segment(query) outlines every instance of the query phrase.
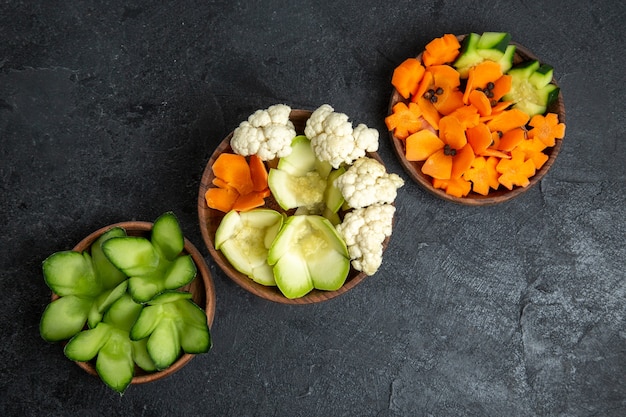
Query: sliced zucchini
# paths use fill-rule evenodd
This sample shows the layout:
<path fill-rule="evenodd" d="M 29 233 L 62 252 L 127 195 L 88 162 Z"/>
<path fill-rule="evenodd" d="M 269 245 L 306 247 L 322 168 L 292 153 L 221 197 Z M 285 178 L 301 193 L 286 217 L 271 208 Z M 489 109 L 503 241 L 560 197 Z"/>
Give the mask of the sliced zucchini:
<path fill-rule="evenodd" d="M 128 292 L 137 303 L 144 303 L 148 301 L 153 297 L 163 291 L 163 287 L 159 281 L 159 277 L 157 273 L 154 275 L 142 275 L 128 278 Z"/>
<path fill-rule="evenodd" d="M 268 184 L 272 194 L 280 206 L 285 210 L 302 206 L 307 206 L 316 204 L 323 201 L 326 184 L 326 180 L 316 171 L 310 171 L 301 176 L 290 175 L 287 171 L 271 168 L 268 177 Z"/>
<path fill-rule="evenodd" d="M 298 298 L 308 293 L 315 287 L 321 290 L 338 289 L 345 281 L 350 269 L 349 256 L 345 243 L 329 220 L 321 216 L 315 215 L 301 215 L 288 218 L 268 252 L 268 263 L 274 266 L 274 274 L 277 285 L 283 294 L 288 298 Z"/>
<path fill-rule="evenodd" d="M 231 211 L 225 215 L 216 232 L 216 249 L 220 250 L 235 269 L 262 285 L 276 285 L 271 268 L 267 263 L 268 250 L 281 227 L 283 222 L 283 215 L 272 209 L 255 209 L 245 212 Z"/>
<path fill-rule="evenodd" d="M 154 330 L 158 324 L 162 313 L 162 307 L 159 305 L 150 305 L 143 308 L 139 316 L 133 325 L 130 331 L 130 340 L 140 340 L 149 336 Z"/>
<path fill-rule="evenodd" d="M 277 168 L 290 174 L 296 176 L 301 176 L 306 174 L 307 172 L 315 170 L 316 166 L 316 158 L 311 146 L 310 141 L 305 135 L 298 135 L 293 139 L 291 144 L 292 152 L 287 156 L 280 158 Z"/>
<path fill-rule="evenodd" d="M 274 263 L 273 273 L 278 287 L 285 296 L 290 299 L 299 298 L 310 292 L 314 287 L 306 260 L 298 252 L 286 252 Z"/>
<path fill-rule="evenodd" d="M 104 322 L 100 322 L 95 328 L 83 331 L 74 336 L 67 344 L 64 349 L 65 356 L 72 360 L 84 362 L 96 358 L 96 369 L 101 380 L 117 392 L 123 393 L 130 383 L 134 375 L 134 364 L 131 341 L 128 337 L 128 333 Z"/>
<path fill-rule="evenodd" d="M 324 199 L 326 207 L 333 213 L 337 213 L 343 204 L 344 198 L 339 188 L 335 184 L 335 180 L 346 172 L 343 166 L 339 168 L 331 171 L 327 179 L 327 183 L 324 194 Z"/>

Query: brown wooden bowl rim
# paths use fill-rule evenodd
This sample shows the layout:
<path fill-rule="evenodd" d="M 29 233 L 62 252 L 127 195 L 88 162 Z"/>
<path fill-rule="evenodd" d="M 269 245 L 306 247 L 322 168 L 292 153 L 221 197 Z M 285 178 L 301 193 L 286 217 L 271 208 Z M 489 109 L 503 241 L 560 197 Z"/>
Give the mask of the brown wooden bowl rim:
<path fill-rule="evenodd" d="M 213 281 L 208 267 L 201 253 L 188 239 L 184 237 L 184 252 L 190 254 L 198 270 L 196 277 L 191 283 L 185 286 L 182 290 L 189 290 L 193 293 L 193 300 L 202 307 L 203 303 L 207 319 L 207 323 L 210 329 L 214 321 L 216 301 L 216 295 Z M 142 221 L 125 221 L 103 227 L 93 232 L 80 241 L 72 250 L 82 252 L 89 249 L 94 241 L 107 231 L 115 227 L 121 227 L 130 235 L 144 235 L 152 230 L 153 223 Z M 135 375 L 132 379 L 131 384 L 141 384 L 155 381 L 166 377 L 178 371 L 193 359 L 196 354 L 183 353 L 171 366 L 161 371 L 147 372 L 137 367 Z M 98 376 L 93 361 L 86 362 L 74 361 L 77 365 L 91 375 Z M 193 285 L 200 288 L 202 294 L 191 291 Z M 51 300 L 57 299 L 58 295 L 52 293 Z"/>
<path fill-rule="evenodd" d="M 284 296 L 277 287 L 267 286 L 259 284 L 233 268 L 221 251 L 215 250 L 215 231 L 220 222 L 225 213 L 209 208 L 206 203 L 205 193 L 212 185 L 213 174 L 211 167 L 216 158 L 223 152 L 233 152 L 229 142 L 233 134 L 232 130 L 216 148 L 205 167 L 202 177 L 198 195 L 198 215 L 202 236 L 208 250 L 216 263 L 230 279 L 249 292 L 262 298 L 278 303 L 300 305 L 322 302 L 336 297 L 352 289 L 368 276 L 364 273 L 356 270 L 351 266 L 350 271 L 345 283 L 340 289 L 333 291 L 323 291 L 315 289 L 300 298 L 290 299 Z M 298 109 L 291 109 L 290 118 L 295 125 L 297 134 L 303 134 L 304 124 L 313 112 L 308 110 Z M 284 212 L 271 196 L 266 199 L 265 207 L 275 209 L 280 212 Z M 377 153 L 368 153 L 368 156 L 383 162 Z M 387 237 L 383 243 L 383 252 L 390 241 Z"/>
<path fill-rule="evenodd" d="M 554 163 L 562 145 L 562 139 L 556 139 L 555 145 L 543 151 L 548 155 L 548 159 L 544 164 L 530 179 L 530 183 L 525 187 L 515 186 L 511 191 L 502 186 L 497 190 L 490 190 L 489 194 L 485 196 L 472 191 L 465 197 L 457 197 L 447 194 L 444 190 L 435 188 L 432 184 L 432 179 L 421 172 L 422 162 L 408 161 L 405 156 L 403 142 L 390 131 L 388 133 L 395 153 L 404 169 L 413 180 L 430 193 L 440 198 L 457 204 L 473 206 L 487 206 L 502 203 L 517 197 L 532 188 L 542 180 Z M 515 41 L 511 41 L 516 47 L 514 59 L 514 64 L 539 58 L 527 48 Z M 546 111 L 558 114 L 559 122 L 565 123 L 565 110 L 562 93 L 560 90 L 557 99 Z M 392 113 L 393 106 L 400 101 L 408 102 L 393 88 L 388 107 L 388 114 Z M 468 35 L 456 35 L 460 42 Z M 553 79 L 552 83 L 558 86 L 557 82 Z M 421 59 L 421 53 L 415 57 Z"/>

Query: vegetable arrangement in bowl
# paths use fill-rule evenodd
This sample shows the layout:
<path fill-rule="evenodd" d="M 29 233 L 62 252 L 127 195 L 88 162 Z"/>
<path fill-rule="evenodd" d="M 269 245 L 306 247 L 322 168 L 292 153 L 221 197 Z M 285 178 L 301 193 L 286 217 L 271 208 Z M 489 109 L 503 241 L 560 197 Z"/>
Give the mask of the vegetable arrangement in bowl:
<path fill-rule="evenodd" d="M 540 180 L 552 165 L 560 149 L 565 132 L 565 113 L 560 89 L 553 78 L 553 68 L 537 59 L 530 51 L 511 41 L 511 34 L 498 32 L 458 36 L 447 34 L 428 43 L 420 55 L 405 60 L 394 70 L 392 81 L 394 89 L 385 121 L 395 150 L 402 164 L 412 178 L 434 194 L 449 201 L 471 205 L 486 205 L 507 201 L 525 191 Z"/>
<path fill-rule="evenodd" d="M 181 368 L 196 354 L 208 352 L 212 345 L 210 330 L 215 309 L 215 297 L 213 285 L 207 266 L 198 250 L 183 236 L 177 219 L 172 212 L 166 212 L 154 222 L 123 222 L 100 229 L 84 239 L 71 250 L 57 252 L 45 259 L 42 265 L 45 282 L 53 292 L 52 299 L 42 314 L 39 331 L 43 339 L 50 342 L 65 342 L 64 353 L 90 374 L 97 375 L 113 390 L 123 393 L 129 385 L 153 381 L 169 375 Z"/>
<path fill-rule="evenodd" d="M 379 133 L 363 124 L 354 127 L 346 114 L 337 112 L 327 103 L 313 111 L 295 110 L 284 104 L 277 104 L 255 112 L 239 125 L 216 149 L 204 172 L 198 197 L 200 225 L 207 247 L 216 261 L 231 279 L 254 294 L 276 302 L 302 304 L 328 300 L 351 289 L 365 277 L 375 274 L 381 265 L 384 249 L 392 232 L 395 209 L 394 202 L 403 181 L 397 174 L 388 173 L 377 153 Z"/>

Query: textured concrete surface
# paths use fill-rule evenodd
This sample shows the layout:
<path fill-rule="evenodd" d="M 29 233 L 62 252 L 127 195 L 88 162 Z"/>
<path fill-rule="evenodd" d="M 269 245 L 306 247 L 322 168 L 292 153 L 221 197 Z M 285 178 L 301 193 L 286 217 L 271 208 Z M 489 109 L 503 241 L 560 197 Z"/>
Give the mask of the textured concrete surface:
<path fill-rule="evenodd" d="M 109 1 L 4 1 L 0 6 L 0 195 L 2 242 L 0 246 L 0 335 L 0 414 L 6 416 L 174 416 L 626 416 L 626 170 L 624 52 L 626 5 L 615 1 L 527 2 L 396 1 Z M 209 156 L 224 136 L 255 110 L 277 103 L 311 110 L 326 102 L 382 133 L 380 154 L 389 168 L 408 180 L 398 197 L 396 229 L 379 272 L 342 297 L 317 305 L 283 306 L 246 293 L 216 268 L 202 243 L 195 207 L 200 177 Z M 554 68 L 567 105 L 567 134 L 559 158 L 543 182 L 515 201 L 487 208 L 461 207 L 432 197 L 406 176 L 390 148 L 383 120 L 391 90 L 389 82 L 394 65 L 420 51 L 429 40 L 442 34 L 506 30 Z M 152 384 L 131 386 L 122 398 L 63 357 L 61 345 L 45 343 L 38 334 L 38 321 L 50 295 L 41 275 L 41 261 L 55 251 L 68 249 L 92 231 L 107 224 L 134 219 L 151 221 L 168 209 L 177 213 L 187 237 L 202 250 L 211 266 L 218 299 L 213 335 L 215 346 L 172 377 Z"/>

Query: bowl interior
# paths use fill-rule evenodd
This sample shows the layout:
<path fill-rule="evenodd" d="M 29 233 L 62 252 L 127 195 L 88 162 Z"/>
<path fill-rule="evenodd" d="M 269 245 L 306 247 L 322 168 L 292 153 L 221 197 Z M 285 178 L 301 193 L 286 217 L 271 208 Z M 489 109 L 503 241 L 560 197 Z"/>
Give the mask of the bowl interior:
<path fill-rule="evenodd" d="M 291 299 L 284 296 L 277 287 L 265 286 L 257 283 L 245 275 L 233 268 L 222 252 L 215 249 L 215 233 L 225 213 L 209 208 L 206 203 L 205 196 L 206 191 L 211 187 L 214 177 L 211 167 L 219 155 L 224 152 L 233 152 L 230 143 L 233 133 L 231 132 L 218 146 L 208 161 L 201 180 L 198 197 L 198 209 L 199 221 L 203 239 L 211 255 L 217 264 L 226 274 L 230 278 L 246 290 L 258 296 L 275 302 L 287 304 L 307 304 L 325 301 L 338 296 L 352 289 L 367 276 L 363 273 L 351 268 L 345 283 L 341 288 L 335 291 L 327 291 L 313 290 L 301 298 Z M 311 111 L 294 109 L 289 116 L 294 125 L 297 134 L 303 134 L 306 121 L 311 115 Z M 285 213 L 272 196 L 266 198 L 266 208 L 270 208 L 280 212 Z M 380 157 L 375 153 L 369 153 L 368 156 L 375 158 L 382 163 Z M 389 241 L 388 237 L 383 244 L 384 250 Z M 296 210 L 289 210 L 286 214 L 291 214 Z"/>
<path fill-rule="evenodd" d="M 515 187 L 511 190 L 501 187 L 497 190 L 491 190 L 486 197 L 472 191 L 465 197 L 457 197 L 449 195 L 443 190 L 435 188 L 432 184 L 432 179 L 421 172 L 422 162 L 407 161 L 403 141 L 394 136 L 393 132 L 389 132 L 393 148 L 401 164 L 409 176 L 429 192 L 445 200 L 464 205 L 483 206 L 501 203 L 512 199 L 527 191 L 539 182 L 543 178 L 554 163 L 562 145 L 562 139 L 557 139 L 554 147 L 546 148 L 544 151 L 549 158 L 530 180 L 530 184 L 525 187 Z M 513 64 L 518 64 L 529 60 L 538 59 L 532 52 L 525 47 L 515 42 L 510 42 L 516 46 Z M 557 100 L 548 107 L 547 111 L 558 114 L 559 122 L 565 123 L 565 109 L 562 94 L 560 91 Z M 392 113 L 393 106 L 400 101 L 407 102 L 394 88 L 390 100 L 388 108 L 388 114 Z M 466 35 L 460 35 L 456 37 L 462 42 Z M 421 59 L 421 53 L 416 57 Z M 558 85 L 554 79 L 553 84 Z"/>
<path fill-rule="evenodd" d="M 192 243 L 185 238 L 184 252 L 190 254 L 197 267 L 197 274 L 192 282 L 181 288 L 181 290 L 190 292 L 195 303 L 206 312 L 208 327 L 212 325 L 215 312 L 216 296 L 212 278 L 203 256 Z M 130 221 L 118 223 L 104 227 L 92 233 L 79 242 L 73 249 L 80 252 L 88 250 L 93 242 L 108 230 L 114 227 L 121 227 L 125 229 L 128 235 L 148 237 L 152 227 L 152 222 Z M 135 375 L 132 380 L 131 384 L 140 384 L 157 380 L 173 374 L 184 366 L 193 358 L 194 354 L 183 353 L 180 358 L 165 370 L 154 372 L 147 372 L 135 366 Z M 87 362 L 76 362 L 79 366 L 91 375 L 97 376 L 94 360 Z M 59 298 L 54 293 L 52 299 Z"/>

